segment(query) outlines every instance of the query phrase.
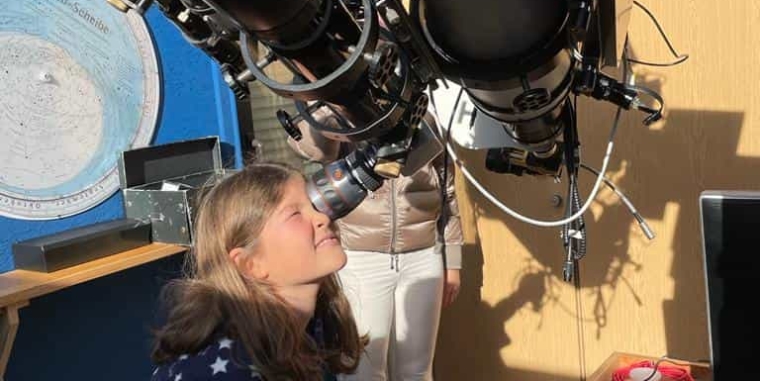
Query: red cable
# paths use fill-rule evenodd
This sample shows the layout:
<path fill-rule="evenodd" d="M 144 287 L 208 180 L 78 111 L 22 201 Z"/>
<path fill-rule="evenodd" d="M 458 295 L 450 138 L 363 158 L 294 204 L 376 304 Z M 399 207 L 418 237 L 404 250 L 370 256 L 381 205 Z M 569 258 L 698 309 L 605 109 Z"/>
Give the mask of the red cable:
<path fill-rule="evenodd" d="M 688 371 L 682 368 L 673 366 L 664 365 L 650 361 L 641 361 L 625 367 L 620 368 L 613 373 L 612 377 L 612 381 L 625 381 L 629 380 L 630 371 L 635 368 L 643 368 L 656 369 L 665 379 L 662 381 L 694 381 Z"/>

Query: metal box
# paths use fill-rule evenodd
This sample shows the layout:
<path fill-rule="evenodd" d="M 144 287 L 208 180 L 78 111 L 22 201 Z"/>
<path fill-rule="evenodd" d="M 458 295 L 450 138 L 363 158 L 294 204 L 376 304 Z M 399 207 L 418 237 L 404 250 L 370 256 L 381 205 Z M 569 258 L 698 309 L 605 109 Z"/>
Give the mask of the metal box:
<path fill-rule="evenodd" d="M 125 213 L 127 217 L 151 222 L 152 230 L 152 238 L 154 242 L 172 243 L 190 246 L 193 242 L 192 231 L 194 215 L 197 198 L 205 188 L 213 185 L 223 178 L 238 170 L 223 168 L 219 138 L 215 136 L 201 138 L 124 151 L 121 157 L 119 167 L 120 183 L 124 198 Z"/>

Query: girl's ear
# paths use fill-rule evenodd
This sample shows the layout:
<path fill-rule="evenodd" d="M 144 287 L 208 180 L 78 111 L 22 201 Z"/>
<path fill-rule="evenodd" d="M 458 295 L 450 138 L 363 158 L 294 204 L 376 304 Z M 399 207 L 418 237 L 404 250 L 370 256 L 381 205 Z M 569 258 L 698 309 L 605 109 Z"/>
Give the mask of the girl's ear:
<path fill-rule="evenodd" d="M 266 280 L 269 276 L 268 266 L 266 264 L 266 259 L 264 255 L 251 252 L 241 248 L 235 248 L 229 252 L 229 256 L 238 269 L 242 272 L 244 276 L 254 278 L 260 280 Z"/>

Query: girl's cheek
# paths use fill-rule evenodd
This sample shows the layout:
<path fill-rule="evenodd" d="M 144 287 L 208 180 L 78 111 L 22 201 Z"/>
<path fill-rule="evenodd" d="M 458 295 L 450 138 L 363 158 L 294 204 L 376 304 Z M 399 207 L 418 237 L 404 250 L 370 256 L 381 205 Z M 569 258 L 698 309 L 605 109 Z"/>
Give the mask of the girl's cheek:
<path fill-rule="evenodd" d="M 305 219 L 301 218 L 295 219 L 296 218 L 289 220 L 285 227 L 286 228 L 283 233 L 290 235 L 294 234 L 305 235 L 311 234 L 311 226 Z"/>

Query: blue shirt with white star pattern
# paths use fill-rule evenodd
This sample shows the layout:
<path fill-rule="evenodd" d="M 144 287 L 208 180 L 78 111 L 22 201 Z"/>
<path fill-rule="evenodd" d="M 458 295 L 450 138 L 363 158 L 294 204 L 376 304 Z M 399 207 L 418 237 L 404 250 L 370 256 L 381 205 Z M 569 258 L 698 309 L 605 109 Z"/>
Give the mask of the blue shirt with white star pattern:
<path fill-rule="evenodd" d="M 192 354 L 185 354 L 168 363 L 160 365 L 154 371 L 150 381 L 265 381 L 255 367 L 245 361 L 247 356 L 242 343 L 223 337 L 209 345 L 198 353 Z M 319 344 L 323 344 L 321 321 L 317 319 L 317 324 L 310 324 L 310 332 Z M 334 375 L 324 372 L 323 381 L 332 381 L 336 380 Z"/>
<path fill-rule="evenodd" d="M 186 354 L 179 357 L 172 362 L 164 364 L 156 368 L 151 379 L 153 381 L 198 381 L 207 380 L 230 381 L 263 381 L 263 379 L 252 365 L 241 363 L 240 358 L 243 350 L 242 345 L 225 337 L 211 344 L 196 354 Z M 235 356 L 231 355 L 234 347 Z"/>

